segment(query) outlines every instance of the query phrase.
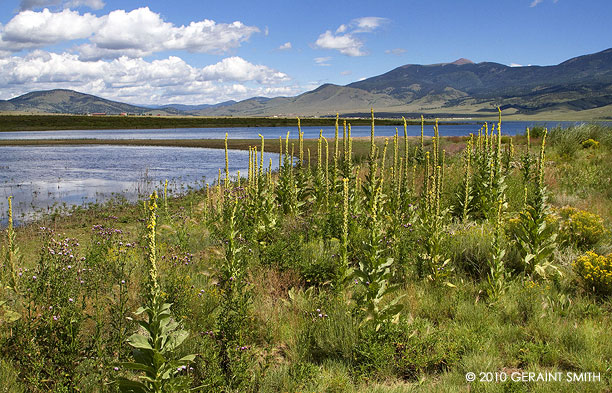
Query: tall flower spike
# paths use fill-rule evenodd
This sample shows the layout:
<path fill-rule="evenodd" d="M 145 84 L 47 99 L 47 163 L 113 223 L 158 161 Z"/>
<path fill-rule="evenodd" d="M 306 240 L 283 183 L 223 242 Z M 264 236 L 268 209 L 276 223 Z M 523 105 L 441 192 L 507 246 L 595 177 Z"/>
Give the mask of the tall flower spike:
<path fill-rule="evenodd" d="M 225 181 L 224 185 L 226 189 L 229 187 L 229 169 L 228 148 L 228 133 L 226 133 L 225 136 L 224 146 L 225 148 Z"/>
<path fill-rule="evenodd" d="M 263 172 L 264 160 L 264 136 L 260 134 L 259 133 L 259 137 L 261 138 L 261 146 L 260 157 L 259 172 L 259 176 L 262 176 Z"/>
<path fill-rule="evenodd" d="M 301 168 L 303 165 L 303 134 L 301 130 L 301 124 L 300 119 L 298 116 L 297 118 L 298 133 L 299 143 L 299 160 L 298 164 Z"/>
<path fill-rule="evenodd" d="M 147 243 L 147 255 L 146 253 L 149 276 L 149 280 L 147 284 L 150 296 L 149 299 L 156 299 L 159 291 L 157 267 L 156 264 L 156 222 L 157 200 L 157 192 L 153 192 L 150 196 L 148 204 L 148 210 L 147 233 L 146 237 Z"/>

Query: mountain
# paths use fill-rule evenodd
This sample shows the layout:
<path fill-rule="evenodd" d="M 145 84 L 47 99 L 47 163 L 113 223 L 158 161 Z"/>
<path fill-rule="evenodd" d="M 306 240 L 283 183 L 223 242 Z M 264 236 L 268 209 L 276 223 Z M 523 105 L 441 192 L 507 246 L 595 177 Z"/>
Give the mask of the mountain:
<path fill-rule="evenodd" d="M 179 114 L 180 112 L 175 109 L 153 110 L 146 108 L 108 100 L 91 95 L 70 90 L 56 89 L 57 90 L 41 91 L 32 92 L 6 101 L 0 101 L 0 111 L 36 112 L 43 113 L 61 113 L 80 114 L 95 113 L 118 114 L 124 113 L 141 114 Z"/>
<path fill-rule="evenodd" d="M 496 112 L 499 105 L 508 114 L 532 115 L 544 112 L 564 113 L 591 110 L 608 117 L 612 116 L 612 48 L 598 53 L 577 57 L 553 66 L 538 66 L 512 67 L 492 62 L 475 63 L 463 58 L 451 63 L 424 65 L 404 65 L 384 74 L 342 86 L 327 84 L 296 97 L 273 98 L 264 102 L 248 100 L 220 108 L 205 108 L 196 112 L 201 115 L 230 116 L 247 115 L 332 115 L 338 113 L 367 114 L 372 106 L 379 112 L 406 114 L 413 113 L 478 116 Z"/>

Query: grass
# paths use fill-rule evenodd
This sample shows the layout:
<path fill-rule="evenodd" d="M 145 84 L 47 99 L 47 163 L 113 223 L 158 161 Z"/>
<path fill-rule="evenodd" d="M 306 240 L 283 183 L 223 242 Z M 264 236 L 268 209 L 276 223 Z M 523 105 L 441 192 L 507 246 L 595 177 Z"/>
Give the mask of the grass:
<path fill-rule="evenodd" d="M 134 116 L 96 116 L 74 115 L 4 115 L 0 114 L 0 131 L 31 131 L 54 130 L 85 130 L 118 129 L 206 128 L 215 127 L 282 127 L 295 125 L 295 118 L 278 118 L 272 117 L 248 118 L 226 117 L 178 117 Z M 336 121 L 332 118 L 306 118 L 301 120 L 303 126 L 333 126 Z M 401 119 L 381 119 L 377 121 L 379 125 L 403 125 Z M 352 125 L 369 125 L 369 119 L 350 119 Z M 420 124 L 419 120 L 413 120 L 410 124 Z M 434 122 L 428 121 L 428 126 Z"/>
<path fill-rule="evenodd" d="M 329 163 L 319 162 L 319 140 L 303 140 L 304 151 L 311 150 L 310 164 L 292 165 L 289 155 L 278 173 L 259 172 L 255 163 L 239 186 L 233 178 L 226 189 L 195 190 L 167 201 L 158 200 L 155 249 L 160 301 L 172 303 L 172 320 L 190 334 L 183 344 L 168 352 L 168 359 L 197 354 L 188 367 L 172 376 L 202 391 L 258 392 L 532 392 L 607 392 L 612 382 L 612 309 L 609 297 L 590 288 L 571 263 L 588 248 L 605 255 L 611 251 L 612 196 L 608 187 L 612 150 L 606 140 L 609 127 L 570 137 L 562 129 L 549 132 L 543 156 L 538 152 L 543 139 L 531 140 L 532 172 L 524 185 L 522 164 L 527 154 L 526 137 L 514 138 L 515 154 L 506 161 L 501 154 L 511 141 L 491 136 L 473 143 L 468 219 L 450 209 L 462 195 L 465 138 L 407 139 L 408 153 L 400 136 L 397 145 L 382 138 L 352 140 L 350 163 L 347 159 L 348 141 L 329 141 Z M 132 349 L 125 341 L 139 331 L 134 311 L 147 302 L 151 264 L 145 221 L 150 220 L 141 203 L 114 202 L 75 210 L 69 215 L 53 215 L 16 229 L 13 255 L 19 284 L 7 289 L 11 268 L 3 258 L 1 268 L 0 354 L 0 375 L 5 391 L 58 392 L 114 392 L 118 376 L 134 380 L 139 376 L 118 363 L 132 360 Z M 528 188 L 528 205 L 543 216 L 545 230 L 560 236 L 553 253 L 537 249 L 536 267 L 523 254 L 518 220 L 525 220 L 524 186 Z M 486 373 L 509 376 L 525 373 L 600 373 L 599 382 L 481 382 Z M 189 144 L 194 147 L 224 147 L 224 141 L 111 141 L 121 144 Z M 228 140 L 228 148 L 260 148 L 260 140 Z M 492 266 L 503 270 L 492 292 Z M 585 136 L 600 142 L 599 148 L 581 146 Z M 266 141 L 265 151 L 280 151 L 279 141 Z M 300 140 L 288 140 L 299 158 Z M 476 372 L 477 381 L 466 383 L 466 372 Z M 0 243 L 5 251 L 13 248 L 5 235 Z M 559 210 L 567 204 L 600 217 L 574 210 Z M 505 202 L 498 220 L 498 200 Z M 564 234 L 570 228 L 582 236 Z M 399 167 L 409 158 L 408 170 Z M 537 181 L 541 167 L 543 185 Z"/>

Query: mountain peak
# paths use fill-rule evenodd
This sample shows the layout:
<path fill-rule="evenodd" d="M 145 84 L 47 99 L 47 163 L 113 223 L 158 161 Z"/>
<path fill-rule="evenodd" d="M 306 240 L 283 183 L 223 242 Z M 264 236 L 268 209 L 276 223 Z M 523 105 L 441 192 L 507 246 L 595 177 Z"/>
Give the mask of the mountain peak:
<path fill-rule="evenodd" d="M 449 64 L 459 65 L 472 64 L 474 64 L 475 63 L 470 60 L 465 58 L 461 58 L 457 60 Z"/>

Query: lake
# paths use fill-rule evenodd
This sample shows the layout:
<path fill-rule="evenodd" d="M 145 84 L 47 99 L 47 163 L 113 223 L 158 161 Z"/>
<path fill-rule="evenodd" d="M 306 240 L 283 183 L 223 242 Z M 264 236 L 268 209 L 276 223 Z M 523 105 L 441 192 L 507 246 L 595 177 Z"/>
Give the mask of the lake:
<path fill-rule="evenodd" d="M 79 139 L 83 138 L 100 139 L 223 139 L 227 132 L 230 139 L 247 139 L 258 138 L 258 134 L 262 134 L 266 139 L 278 140 L 279 135 L 285 137 L 287 132 L 291 131 L 290 138 L 297 138 L 297 126 L 295 127 L 245 127 L 170 129 L 147 129 L 137 130 L 131 129 L 109 130 L 80 130 L 0 132 L 0 140 L 5 139 Z M 525 133 L 526 127 L 540 126 L 555 127 L 559 125 L 565 127 L 576 124 L 576 122 L 541 122 L 510 121 L 502 123 L 502 133 L 506 135 L 513 135 Z M 468 124 L 448 124 L 440 123 L 439 130 L 441 136 L 455 136 L 476 133 L 483 123 L 472 122 Z M 301 127 L 305 138 L 317 138 L 322 128 L 323 134 L 328 139 L 334 136 L 335 131 L 334 127 Z M 396 127 L 403 136 L 403 126 L 376 126 L 375 131 L 377 136 L 394 136 Z M 370 136 L 370 126 L 356 126 L 351 128 L 353 137 Z M 420 125 L 409 125 L 407 129 L 408 135 L 413 136 L 420 135 Z M 424 127 L 424 133 L 429 136 L 433 135 L 433 126 L 429 125 Z M 339 132 L 342 136 L 342 127 Z"/>
<path fill-rule="evenodd" d="M 14 196 L 14 214 L 17 220 L 27 220 L 40 211 L 48 211 L 55 206 L 68 206 L 90 203 L 103 202 L 119 194 L 132 201 L 153 191 L 163 189 L 163 182 L 168 179 L 171 193 L 176 194 L 186 191 L 188 187 L 200 187 L 217 179 L 218 169 L 224 167 L 224 151 L 217 149 L 169 147 L 109 146 L 0 146 L 0 221 L 6 222 L 8 196 Z M 248 166 L 248 151 L 229 151 L 230 172 L 234 177 L 238 170 L 246 177 Z M 267 164 L 272 157 L 273 169 L 278 168 L 278 154 L 265 154 L 264 160 Z"/>

